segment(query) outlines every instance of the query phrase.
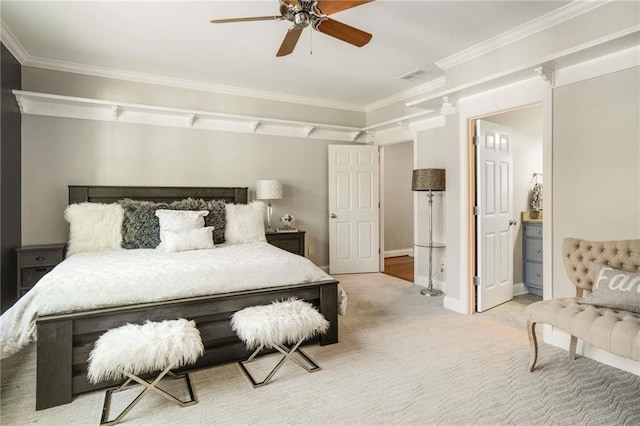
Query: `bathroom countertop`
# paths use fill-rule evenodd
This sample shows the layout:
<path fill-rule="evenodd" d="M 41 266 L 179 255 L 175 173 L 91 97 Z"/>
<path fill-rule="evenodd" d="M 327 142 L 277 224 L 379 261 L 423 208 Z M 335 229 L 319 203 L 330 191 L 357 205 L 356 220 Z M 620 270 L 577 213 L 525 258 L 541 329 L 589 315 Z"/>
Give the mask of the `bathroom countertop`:
<path fill-rule="evenodd" d="M 543 221 L 543 212 L 538 212 L 525 211 L 521 212 L 521 222 L 528 223 L 542 223 Z M 537 213 L 537 217 L 533 218 L 531 213 Z"/>

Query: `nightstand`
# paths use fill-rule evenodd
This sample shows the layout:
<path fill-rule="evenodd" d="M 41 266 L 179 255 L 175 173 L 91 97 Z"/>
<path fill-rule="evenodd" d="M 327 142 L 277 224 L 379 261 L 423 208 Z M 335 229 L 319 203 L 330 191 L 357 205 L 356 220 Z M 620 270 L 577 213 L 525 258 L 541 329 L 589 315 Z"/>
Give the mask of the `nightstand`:
<path fill-rule="evenodd" d="M 47 273 L 63 260 L 64 254 L 65 244 L 50 244 L 44 245 L 24 246 L 16 249 L 18 274 L 17 283 L 17 297 L 20 298 L 28 291 Z"/>
<path fill-rule="evenodd" d="M 294 232 L 270 232 L 266 233 L 267 242 L 282 249 L 301 256 L 305 257 L 305 231 L 298 231 Z"/>

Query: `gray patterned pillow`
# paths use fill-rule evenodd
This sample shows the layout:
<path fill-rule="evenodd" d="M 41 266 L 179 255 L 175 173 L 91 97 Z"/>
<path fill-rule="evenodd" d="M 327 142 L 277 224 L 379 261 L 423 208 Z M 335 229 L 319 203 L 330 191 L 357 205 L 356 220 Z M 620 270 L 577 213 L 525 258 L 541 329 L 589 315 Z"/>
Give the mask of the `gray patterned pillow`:
<path fill-rule="evenodd" d="M 122 247 L 126 249 L 149 248 L 156 248 L 160 243 L 159 231 L 160 231 L 158 218 L 154 215 L 157 209 L 169 209 L 168 204 L 126 199 L 118 201 L 124 211 L 124 218 L 122 228 Z"/>
<path fill-rule="evenodd" d="M 226 218 L 225 202 L 222 200 L 212 200 L 206 201 L 202 199 L 197 199 L 187 198 L 187 199 L 171 202 L 168 208 L 175 210 L 205 210 L 210 211 L 208 215 L 204 217 L 205 221 L 205 227 L 210 226 L 214 226 L 213 236 L 215 244 L 220 244 L 225 241 L 224 234 L 225 234 Z"/>

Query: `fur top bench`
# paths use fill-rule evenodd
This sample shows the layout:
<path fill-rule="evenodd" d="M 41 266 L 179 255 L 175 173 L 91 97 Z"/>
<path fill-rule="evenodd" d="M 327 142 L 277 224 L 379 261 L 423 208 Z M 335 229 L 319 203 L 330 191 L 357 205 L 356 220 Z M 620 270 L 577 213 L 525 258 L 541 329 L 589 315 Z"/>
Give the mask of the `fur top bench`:
<path fill-rule="evenodd" d="M 330 325 L 323 315 L 310 304 L 299 299 L 290 299 L 285 301 L 277 302 L 267 305 L 249 307 L 237 312 L 232 316 L 231 323 L 232 328 L 249 349 L 257 348 L 262 346 L 268 348 L 279 346 L 289 343 L 295 343 L 312 337 L 320 333 L 325 333 Z"/>
<path fill-rule="evenodd" d="M 601 242 L 586 241 L 567 237 L 563 242 L 563 262 L 570 280 L 576 287 L 576 298 L 556 298 L 531 304 L 526 309 L 528 320 L 528 329 L 532 352 L 530 371 L 534 369 L 537 358 L 537 343 L 535 333 L 535 323 L 549 324 L 572 335 L 569 353 L 570 359 L 575 359 L 575 352 L 578 338 L 604 350 L 640 362 L 640 240 L 632 240 Z M 589 296 L 583 298 L 584 289 L 591 292 Z"/>
<path fill-rule="evenodd" d="M 147 321 L 144 325 L 128 324 L 108 331 L 101 336 L 96 343 L 89 357 L 88 378 L 93 384 L 106 380 L 119 380 L 125 378 L 127 373 L 137 375 L 163 370 L 167 368 L 176 368 L 193 363 L 202 355 L 204 348 L 200 335 L 194 321 L 184 319 L 156 322 Z"/>

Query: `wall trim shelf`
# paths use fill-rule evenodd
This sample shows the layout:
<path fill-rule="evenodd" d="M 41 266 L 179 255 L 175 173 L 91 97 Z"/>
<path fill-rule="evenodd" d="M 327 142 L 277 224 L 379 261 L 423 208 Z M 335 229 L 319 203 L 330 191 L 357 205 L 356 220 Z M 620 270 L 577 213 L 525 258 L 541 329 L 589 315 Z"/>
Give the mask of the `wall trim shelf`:
<path fill-rule="evenodd" d="M 361 128 L 337 125 L 260 117 L 228 114 L 206 111 L 154 106 L 41 93 L 14 90 L 13 93 L 16 97 L 22 114 L 116 122 L 223 131 L 294 137 L 362 143 L 373 143 L 372 137 Z"/>

